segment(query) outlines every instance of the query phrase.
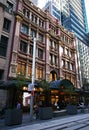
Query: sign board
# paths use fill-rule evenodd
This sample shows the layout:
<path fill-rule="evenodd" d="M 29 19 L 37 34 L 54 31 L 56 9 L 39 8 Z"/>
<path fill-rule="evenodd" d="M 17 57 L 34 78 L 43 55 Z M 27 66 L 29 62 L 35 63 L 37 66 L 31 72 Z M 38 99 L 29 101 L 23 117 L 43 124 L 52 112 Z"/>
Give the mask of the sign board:
<path fill-rule="evenodd" d="M 28 83 L 28 91 L 34 91 L 34 86 L 31 82 L 29 85 Z"/>

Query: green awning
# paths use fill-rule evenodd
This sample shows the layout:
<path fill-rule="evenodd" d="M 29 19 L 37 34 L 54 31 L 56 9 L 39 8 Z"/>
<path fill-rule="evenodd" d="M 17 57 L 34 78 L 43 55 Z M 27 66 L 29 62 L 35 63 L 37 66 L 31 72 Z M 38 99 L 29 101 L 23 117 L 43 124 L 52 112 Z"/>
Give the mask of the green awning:
<path fill-rule="evenodd" d="M 50 82 L 50 88 L 53 89 L 61 89 L 59 88 L 63 86 L 65 88 L 75 87 L 74 86 L 70 80 L 64 79 L 62 80 L 58 80 Z"/>

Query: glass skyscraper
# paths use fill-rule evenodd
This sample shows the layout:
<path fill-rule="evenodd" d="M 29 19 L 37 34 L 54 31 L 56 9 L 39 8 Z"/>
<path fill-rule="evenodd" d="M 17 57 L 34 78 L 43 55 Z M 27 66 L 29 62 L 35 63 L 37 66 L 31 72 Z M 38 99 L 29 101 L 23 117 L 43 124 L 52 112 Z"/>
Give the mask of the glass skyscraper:
<path fill-rule="evenodd" d="M 88 39 L 86 34 L 87 30 L 88 26 L 87 28 L 86 12 L 85 8 L 84 4 L 85 6 L 84 0 L 61 0 L 62 10 L 61 9 L 62 15 L 62 19 L 61 17 L 62 25 L 70 31 L 74 32 L 76 36 L 77 36 L 79 40 L 86 44 L 88 44 Z"/>

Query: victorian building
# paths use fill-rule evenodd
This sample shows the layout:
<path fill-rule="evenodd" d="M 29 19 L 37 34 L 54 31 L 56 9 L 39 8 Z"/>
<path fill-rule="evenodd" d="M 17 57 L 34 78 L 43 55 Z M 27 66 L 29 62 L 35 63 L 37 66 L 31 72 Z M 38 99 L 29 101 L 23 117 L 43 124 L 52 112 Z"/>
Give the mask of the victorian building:
<path fill-rule="evenodd" d="M 73 34 L 64 29 L 56 19 L 52 17 L 49 13 L 45 12 L 44 12 L 33 4 L 32 2 L 27 0 L 22 0 L 24 1 L 19 0 L 18 4 L 18 8 L 15 14 L 16 21 L 15 22 L 15 27 L 13 33 L 14 33 L 13 46 L 12 51 L 11 60 L 8 77 L 11 78 L 12 77 L 16 78 L 16 75 L 22 73 L 27 79 L 32 76 L 32 66 L 33 46 L 33 39 L 36 38 L 37 45 L 36 48 L 36 66 L 35 68 L 36 72 L 35 79 L 36 81 L 40 80 L 45 79 L 49 81 L 53 81 L 59 79 L 67 79 L 71 81 L 74 85 L 75 87 L 79 87 L 78 80 L 78 73 L 77 68 L 78 68 L 77 64 L 76 45 L 76 39 Z"/>
<path fill-rule="evenodd" d="M 76 47 L 77 39 L 74 35 L 74 34 L 69 32 L 62 27 L 58 21 L 58 20 L 52 17 L 48 12 L 44 12 L 39 8 L 34 5 L 31 1 L 27 0 L 18 0 L 17 7 L 15 5 L 14 9 L 17 9 L 15 10 L 12 16 L 12 10 L 11 13 L 5 13 L 9 16 L 3 19 L 7 21 L 2 25 L 3 28 L 6 28 L 1 31 L 1 34 L 4 34 L 3 43 L 3 44 L 9 41 L 10 42 L 7 53 L 8 57 L 3 59 L 3 61 L 4 67 L 2 64 L 3 69 L 6 69 L 7 75 L 8 82 L 12 80 L 13 78 L 17 80 L 17 75 L 21 74 L 23 76 L 28 80 L 32 78 L 32 70 L 33 50 L 34 38 L 36 38 L 36 49 L 35 76 L 35 82 L 37 82 L 43 79 L 45 79 L 48 81 L 53 81 L 57 80 L 66 79 L 70 81 L 76 88 L 80 88 L 80 84 L 78 71 L 77 58 L 77 51 Z M 4 8 L 2 8 L 1 7 L 2 13 Z M 11 28 L 11 32 L 10 29 L 10 25 L 12 25 Z M 6 22 L 8 24 L 4 25 Z M 4 51 L 2 51 L 3 55 Z"/>

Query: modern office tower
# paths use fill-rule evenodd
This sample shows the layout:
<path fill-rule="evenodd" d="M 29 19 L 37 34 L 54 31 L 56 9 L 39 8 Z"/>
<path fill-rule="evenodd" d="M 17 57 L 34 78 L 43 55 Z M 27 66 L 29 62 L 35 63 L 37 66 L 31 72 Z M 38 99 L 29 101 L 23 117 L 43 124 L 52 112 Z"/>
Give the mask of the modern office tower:
<path fill-rule="evenodd" d="M 83 68 L 84 64 L 83 64 L 85 60 L 86 59 L 82 58 L 81 57 L 80 51 L 81 52 L 79 47 L 80 45 L 81 44 L 82 44 L 81 48 L 82 51 L 83 49 L 82 47 L 85 46 L 86 46 L 87 50 L 89 50 L 89 39 L 87 35 L 87 23 L 86 16 L 85 5 L 84 0 L 60 0 L 60 6 L 61 4 L 59 11 L 61 11 L 61 24 L 67 29 L 75 34 L 78 39 L 78 49 L 80 61 L 80 65 L 81 67 L 79 68 Z M 51 0 L 48 1 L 50 1 L 50 5 L 51 9 L 49 11 L 51 14 L 52 15 L 53 15 L 51 10 L 52 10 L 52 8 L 53 2 L 52 4 Z M 84 54 L 87 58 L 88 56 L 86 52 L 86 49 L 82 52 L 83 56 Z M 83 70 L 85 71 L 84 69 L 82 70 L 80 71 L 82 71 L 82 75 L 79 77 L 82 77 L 82 79 L 84 78 L 85 80 L 84 76 L 85 76 L 83 72 Z M 82 83 L 81 86 L 82 87 L 84 83 L 84 79 L 81 83 Z M 85 65 L 89 66 L 89 64 L 87 62 L 86 60 L 86 62 L 87 64 Z M 44 8 L 45 10 L 49 8 L 46 8 L 46 5 Z M 86 71 L 88 70 L 85 67 Z M 89 79 L 89 76 L 88 77 Z"/>
<path fill-rule="evenodd" d="M 87 26 L 86 13 L 84 0 L 75 0 L 77 1 L 73 0 L 49 0 L 46 4 L 44 8 L 42 9 L 45 10 L 46 10 L 50 12 L 52 16 L 56 17 L 59 21 L 60 19 L 61 24 L 70 31 L 75 33 L 75 34 L 78 38 L 78 39 L 82 41 L 82 42 L 87 44 L 87 41 L 89 41 L 86 35 L 87 29 L 88 27 Z"/>
<path fill-rule="evenodd" d="M 61 21 L 61 17 L 60 4 L 60 0 L 48 0 L 45 6 L 44 8 L 43 6 L 43 10 L 45 10 L 51 13 L 52 17 L 53 16 L 60 21 Z"/>
<path fill-rule="evenodd" d="M 89 47 L 84 44 L 81 43 L 83 42 L 79 42 L 78 47 L 79 48 L 80 48 L 79 50 L 80 58 L 81 63 L 80 61 L 81 65 L 81 69 L 82 79 L 83 85 L 87 91 L 88 89 L 89 91 Z"/>
<path fill-rule="evenodd" d="M 62 10 L 61 9 L 62 13 L 62 20 L 61 18 L 62 22 L 62 25 L 69 30 L 75 33 L 75 34 L 78 38 L 80 40 L 84 43 L 87 43 L 87 38 L 86 34 L 87 30 L 87 26 L 86 15 L 84 0 L 75 0 L 77 1 L 73 0 L 61 0 Z"/>
<path fill-rule="evenodd" d="M 2 82 L 7 80 L 8 78 L 7 79 L 8 75 L 8 70 L 10 63 L 11 53 L 12 41 L 13 37 L 12 33 L 13 35 L 14 22 L 15 18 L 13 14 L 13 13 L 16 9 L 16 1 L 12 0 L 0 0 L 0 81 L 1 81 L 0 83 L 2 83 Z M 0 90 L 0 107 L 5 104 L 4 100 L 6 97 L 6 91 Z"/>
<path fill-rule="evenodd" d="M 38 0 L 28 0 L 34 3 L 34 5 L 38 6 Z"/>

